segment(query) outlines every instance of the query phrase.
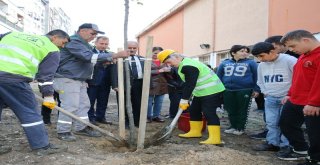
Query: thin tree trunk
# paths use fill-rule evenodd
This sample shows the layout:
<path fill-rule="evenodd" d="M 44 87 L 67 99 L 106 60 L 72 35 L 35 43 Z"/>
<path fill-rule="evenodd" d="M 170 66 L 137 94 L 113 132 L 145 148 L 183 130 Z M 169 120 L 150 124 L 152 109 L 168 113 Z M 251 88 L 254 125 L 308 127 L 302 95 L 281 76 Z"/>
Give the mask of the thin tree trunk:
<path fill-rule="evenodd" d="M 134 144 L 135 140 L 135 132 L 133 118 L 131 101 L 130 92 L 131 87 L 130 80 L 130 75 L 129 62 L 128 58 L 124 60 L 125 62 L 125 81 L 126 105 L 126 109 L 129 121 L 130 135 L 129 140 L 129 144 L 132 145 Z M 127 44 L 128 36 L 127 38 L 128 26 L 129 7 L 129 0 L 125 0 L 125 10 L 124 29 L 124 49 L 127 50 Z"/>

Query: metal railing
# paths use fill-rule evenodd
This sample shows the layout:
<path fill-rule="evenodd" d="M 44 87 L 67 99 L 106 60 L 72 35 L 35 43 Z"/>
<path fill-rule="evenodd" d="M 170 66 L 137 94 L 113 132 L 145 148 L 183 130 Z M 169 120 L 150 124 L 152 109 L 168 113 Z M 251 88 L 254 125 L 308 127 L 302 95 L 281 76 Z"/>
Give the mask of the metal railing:
<path fill-rule="evenodd" d="M 17 30 L 18 31 L 22 32 L 24 29 L 21 27 L 20 27 L 16 24 L 8 20 L 5 16 L 1 15 L 0 16 L 0 22 L 2 22 L 11 27 Z"/>

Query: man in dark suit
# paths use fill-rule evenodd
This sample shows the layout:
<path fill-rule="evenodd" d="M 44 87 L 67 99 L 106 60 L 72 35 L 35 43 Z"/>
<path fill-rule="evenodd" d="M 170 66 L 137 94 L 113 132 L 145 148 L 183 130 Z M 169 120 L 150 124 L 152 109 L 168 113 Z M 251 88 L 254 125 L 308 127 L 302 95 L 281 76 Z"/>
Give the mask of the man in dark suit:
<path fill-rule="evenodd" d="M 100 62 L 95 64 L 92 79 L 91 79 L 87 81 L 88 85 L 88 87 L 87 91 L 90 101 L 90 108 L 88 112 L 88 116 L 91 123 L 97 125 L 97 121 L 98 123 L 107 124 L 111 124 L 111 122 L 107 121 L 105 117 L 110 91 L 111 81 L 111 68 L 110 66 L 111 62 L 105 63 Z M 109 38 L 104 36 L 98 36 L 95 42 L 95 47 L 93 48 L 93 52 L 96 53 L 107 53 L 107 49 L 109 45 Z M 97 101 L 96 108 L 94 107 Z"/>
<path fill-rule="evenodd" d="M 142 91 L 143 77 L 144 59 L 145 58 L 137 54 L 138 48 L 138 43 L 135 41 L 128 41 L 128 49 L 130 52 L 129 62 L 131 74 L 131 95 L 132 111 L 134 120 L 134 124 L 137 128 L 139 125 L 140 116 L 141 102 Z"/>

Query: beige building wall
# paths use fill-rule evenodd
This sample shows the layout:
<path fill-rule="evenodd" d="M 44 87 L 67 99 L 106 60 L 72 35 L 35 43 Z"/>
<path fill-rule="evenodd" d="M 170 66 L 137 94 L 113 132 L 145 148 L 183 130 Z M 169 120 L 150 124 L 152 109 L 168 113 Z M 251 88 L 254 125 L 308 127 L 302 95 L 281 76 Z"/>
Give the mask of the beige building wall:
<path fill-rule="evenodd" d="M 216 20 L 215 27 L 216 25 L 215 38 L 215 46 L 214 50 L 216 51 L 228 49 L 235 44 L 251 45 L 258 41 L 262 41 L 267 37 L 268 33 L 268 0 L 244 0 L 246 1 L 238 0 L 217 0 L 216 15 Z"/>
<path fill-rule="evenodd" d="M 214 0 L 195 0 L 184 8 L 184 21 L 183 28 L 184 26 L 183 37 L 184 35 L 183 44 L 184 49 L 183 52 L 186 56 L 191 56 L 205 54 L 213 51 L 213 36 L 214 31 L 213 27 L 214 21 L 213 17 L 214 15 Z M 210 44 L 210 49 L 201 49 L 199 44 Z"/>
<path fill-rule="evenodd" d="M 183 10 L 174 14 L 156 26 L 155 26 L 147 31 L 146 31 L 137 38 L 139 43 L 139 54 L 144 56 L 146 53 L 147 36 L 153 36 L 153 45 L 162 47 L 165 49 L 174 49 L 179 52 L 183 52 Z"/>
<path fill-rule="evenodd" d="M 269 0 L 270 5 L 269 12 L 270 13 L 269 20 L 270 24 L 269 25 L 269 35 L 282 35 L 289 31 L 300 29 L 304 29 L 314 33 L 320 32 L 320 0 L 308 0 L 304 1 L 300 0 Z"/>

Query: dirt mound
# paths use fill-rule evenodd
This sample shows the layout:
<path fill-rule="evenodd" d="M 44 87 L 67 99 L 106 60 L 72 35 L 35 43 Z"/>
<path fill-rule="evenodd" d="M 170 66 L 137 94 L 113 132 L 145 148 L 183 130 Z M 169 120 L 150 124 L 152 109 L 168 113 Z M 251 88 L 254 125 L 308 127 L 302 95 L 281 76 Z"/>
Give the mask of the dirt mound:
<path fill-rule="evenodd" d="M 211 145 L 200 145 L 199 141 L 207 138 L 207 132 L 204 133 L 202 138 L 186 139 L 180 138 L 176 135 L 183 132 L 175 129 L 170 139 L 164 143 L 158 146 L 154 146 L 141 150 L 137 150 L 124 147 L 114 147 L 111 142 L 107 141 L 105 137 L 93 138 L 81 136 L 77 136 L 77 141 L 73 142 L 64 142 L 57 139 L 55 126 L 57 113 L 55 110 L 52 115 L 53 124 L 47 127 L 51 143 L 68 146 L 68 151 L 62 153 L 40 157 L 33 154 L 30 149 L 23 131 L 16 117 L 10 109 L 4 109 L 2 116 L 2 120 L 0 124 L 0 144 L 11 146 L 12 150 L 11 152 L 0 156 L 0 165 L 7 165 L 43 164 L 52 165 L 77 164 L 112 165 L 177 165 L 181 164 L 204 165 L 210 165 L 214 164 L 221 165 L 248 165 L 295 164 L 295 162 L 280 161 L 275 157 L 273 152 L 255 152 L 251 150 L 252 146 L 264 142 L 250 139 L 247 135 L 236 136 L 232 135 L 227 135 L 222 132 L 222 139 L 225 143 L 224 147 L 220 147 Z M 114 123 L 111 125 L 100 125 L 100 127 L 114 133 L 118 132 L 117 123 L 118 120 L 115 93 L 111 93 L 106 118 Z M 259 131 L 264 127 L 262 116 L 262 112 L 254 111 L 255 107 L 253 104 L 252 110 L 250 114 L 246 132 L 248 134 Z M 146 138 L 150 137 L 170 121 L 167 119 L 166 123 L 147 123 Z M 226 129 L 229 125 L 226 113 L 220 114 L 221 120 L 221 126 L 222 130 Z M 166 98 L 163 105 L 162 115 L 168 113 L 169 100 Z"/>

